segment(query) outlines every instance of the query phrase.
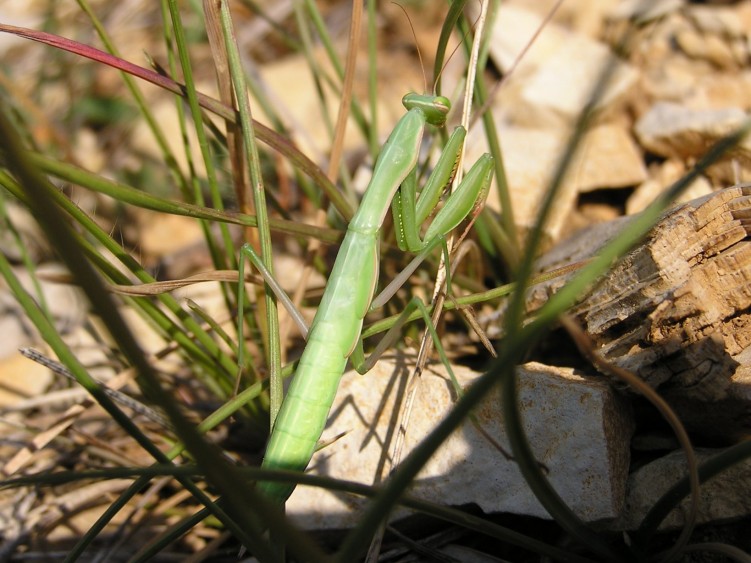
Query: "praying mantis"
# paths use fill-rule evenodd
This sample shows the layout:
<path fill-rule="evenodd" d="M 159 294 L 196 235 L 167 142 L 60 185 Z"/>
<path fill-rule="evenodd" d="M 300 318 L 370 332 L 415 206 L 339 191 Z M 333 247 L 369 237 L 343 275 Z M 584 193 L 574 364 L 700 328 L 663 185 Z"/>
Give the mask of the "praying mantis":
<path fill-rule="evenodd" d="M 392 208 L 398 245 L 401 249 L 416 253 L 423 258 L 471 213 L 480 209 L 493 176 L 493 158 L 488 154 L 481 156 L 464 178 L 457 190 L 448 197 L 421 237 L 419 228 L 435 208 L 444 190 L 454 179 L 467 129 L 458 126 L 450 137 L 434 169 L 418 197 L 416 167 L 425 124 L 444 126 L 451 104 L 446 97 L 409 93 L 402 100 L 407 112 L 395 126 L 377 159 L 371 179 L 357 211 L 349 224 L 312 325 L 294 377 L 275 421 L 262 464 L 263 468 L 302 471 L 307 467 L 322 433 L 348 359 L 361 374 L 373 367 L 365 360 L 361 335 L 364 317 L 374 306 L 374 296 L 378 280 L 380 230 L 388 209 Z M 261 481 L 257 487 L 271 500 L 282 504 L 294 490 L 294 485 Z M 257 258 L 247 244 L 241 253 L 256 263 Z M 406 315 L 417 305 L 411 305 Z"/>

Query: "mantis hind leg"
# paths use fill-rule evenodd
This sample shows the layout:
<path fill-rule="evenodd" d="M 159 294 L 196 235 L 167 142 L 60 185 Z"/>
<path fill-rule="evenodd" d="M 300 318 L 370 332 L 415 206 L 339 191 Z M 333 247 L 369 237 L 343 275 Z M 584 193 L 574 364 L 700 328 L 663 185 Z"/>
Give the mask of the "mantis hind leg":
<path fill-rule="evenodd" d="M 308 327 L 302 315 L 284 290 L 268 270 L 259 256 L 249 244 L 244 244 L 241 249 L 239 260 L 238 311 L 238 323 L 237 327 L 238 341 L 238 364 L 242 370 L 245 366 L 244 315 L 245 301 L 245 267 L 248 260 L 254 265 L 265 281 L 296 323 L 304 338 L 307 339 Z"/>
<path fill-rule="evenodd" d="M 309 328 L 306 323 L 301 312 L 297 309 L 289 296 L 268 270 L 259 256 L 250 245 L 246 244 L 241 248 L 240 256 L 239 273 L 240 282 L 244 281 L 244 269 L 246 259 L 251 261 L 277 298 L 282 304 L 293 319 L 295 323 L 298 327 L 303 337 L 307 340 L 307 335 Z M 243 311 L 244 284 L 241 282 L 238 297 L 239 297 L 239 309 L 238 316 L 242 319 Z"/>

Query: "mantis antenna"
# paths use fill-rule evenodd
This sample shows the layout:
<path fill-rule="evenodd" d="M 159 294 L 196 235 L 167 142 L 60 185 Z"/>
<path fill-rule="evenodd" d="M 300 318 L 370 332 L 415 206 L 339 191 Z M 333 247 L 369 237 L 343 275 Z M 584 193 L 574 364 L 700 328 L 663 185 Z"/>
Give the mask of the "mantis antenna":
<path fill-rule="evenodd" d="M 414 27 L 407 11 L 402 5 L 397 2 L 392 1 L 392 3 L 401 9 L 405 16 L 409 25 L 413 38 L 421 69 L 422 69 L 424 87 L 422 91 L 427 92 L 427 80 L 425 72 L 425 68 L 424 63 Z M 432 92 L 435 94 L 435 90 L 433 88 Z"/>

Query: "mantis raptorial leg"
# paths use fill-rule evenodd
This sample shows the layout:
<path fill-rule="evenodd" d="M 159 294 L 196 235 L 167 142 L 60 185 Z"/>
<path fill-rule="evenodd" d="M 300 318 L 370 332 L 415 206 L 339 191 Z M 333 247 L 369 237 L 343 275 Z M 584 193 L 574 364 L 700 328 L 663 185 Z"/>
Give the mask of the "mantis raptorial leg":
<path fill-rule="evenodd" d="M 478 159 L 455 192 L 449 197 L 426 229 L 424 237 L 420 238 L 420 226 L 433 210 L 455 171 L 466 131 L 463 127 L 456 128 L 420 195 L 416 195 L 416 166 L 425 125 L 443 126 L 451 104 L 447 97 L 412 94 L 404 96 L 403 103 L 408 111 L 397 124 L 382 149 L 360 206 L 349 224 L 291 385 L 274 424 L 262 466 L 268 469 L 304 470 L 311 458 L 322 432 L 348 358 L 358 370 L 368 371 L 360 336 L 364 317 L 370 310 L 378 279 L 380 229 L 387 211 L 392 208 L 399 247 L 425 255 L 439 244 L 443 237 L 461 223 L 483 201 L 493 174 L 493 159 L 487 153 Z M 285 483 L 259 482 L 259 488 L 273 500 L 283 503 L 295 487 Z M 250 255 L 251 251 L 244 246 L 243 254 Z"/>

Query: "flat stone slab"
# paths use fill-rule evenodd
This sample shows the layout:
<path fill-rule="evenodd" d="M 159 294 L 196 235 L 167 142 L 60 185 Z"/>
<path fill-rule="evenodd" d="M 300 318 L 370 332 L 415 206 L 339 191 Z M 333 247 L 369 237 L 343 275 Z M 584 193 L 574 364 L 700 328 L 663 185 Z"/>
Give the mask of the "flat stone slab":
<path fill-rule="evenodd" d="M 625 127 L 619 124 L 601 124 L 591 128 L 584 137 L 580 149 L 573 158 L 557 195 L 553 209 L 543 228 L 546 244 L 559 239 L 562 231 L 570 221 L 571 212 L 575 209 L 579 194 L 604 188 L 613 189 L 639 185 L 647 179 L 647 174 L 640 151 Z M 541 204 L 545 199 L 552 179 L 571 140 L 571 133 L 564 129 L 542 129 L 507 124 L 501 119 L 496 119 L 496 126 L 503 141 L 503 158 L 514 209 L 514 218 L 520 234 L 526 236 L 536 224 Z M 480 139 L 477 131 L 473 135 L 467 150 L 467 161 L 472 162 L 488 149 Z M 495 192 L 490 193 L 487 203 L 492 210 L 502 213 L 502 207 Z"/>
<path fill-rule="evenodd" d="M 675 451 L 640 468 L 631 475 L 628 481 L 627 500 L 622 518 L 615 524 L 618 530 L 633 530 L 638 528 L 646 514 L 652 507 L 673 485 L 686 476 L 686 460 L 682 451 Z M 751 515 L 751 460 L 746 459 L 701 484 L 699 511 L 697 517 L 697 524 L 719 521 L 726 521 Z M 661 524 L 659 530 L 670 530 L 684 527 L 690 499 L 686 497 L 678 507 L 668 514 Z M 696 449 L 697 460 L 700 465 L 718 454 L 723 450 Z"/>
<path fill-rule="evenodd" d="M 503 3 L 492 31 L 490 47 L 491 56 L 504 71 L 510 69 L 520 53 L 529 47 L 518 67 L 514 79 L 523 81 L 523 98 L 533 107 L 543 111 L 552 111 L 567 120 L 574 120 L 588 102 L 594 87 L 605 69 L 615 70 L 607 87 L 595 104 L 598 109 L 606 108 L 624 99 L 637 83 L 640 74 L 636 68 L 615 56 L 607 45 L 580 33 L 574 32 L 554 22 L 549 22 L 530 47 L 529 43 L 544 21 L 542 16 L 518 5 Z"/>
<path fill-rule="evenodd" d="M 746 118 L 746 113 L 739 108 L 701 109 L 686 108 L 677 104 L 666 102 L 658 102 L 637 121 L 635 128 L 635 132 L 642 146 L 660 156 L 682 158 L 702 156 L 710 146 L 742 126 Z M 745 139 L 730 153 L 734 157 L 741 158 L 746 165 L 751 158 L 751 143 Z"/>
<path fill-rule="evenodd" d="M 521 407 L 527 434 L 538 460 L 549 469 L 548 477 L 561 496 L 582 519 L 592 521 L 615 518 L 621 511 L 629 461 L 629 444 L 633 426 L 629 409 L 605 382 L 596 377 L 583 377 L 570 370 L 530 363 L 518 369 Z M 388 473 L 398 419 L 396 408 L 404 402 L 409 358 L 396 361 L 384 359 L 369 374 L 345 373 L 322 440 L 330 440 L 344 432 L 343 437 L 318 452 L 312 460 L 309 471 L 315 474 L 372 484 Z M 529 490 L 516 464 L 504 458 L 468 421 L 439 450 L 423 471 L 411 492 L 414 496 L 446 505 L 476 504 L 486 512 L 506 512 L 550 518 Z M 355 523 L 364 506 L 363 499 L 306 487 L 298 487 L 288 502 L 287 511 L 299 525 L 309 529 L 349 527 Z M 434 365 L 424 372 L 418 388 L 403 451 L 405 457 L 446 414 L 457 399 L 443 366 Z M 508 447 L 497 389 L 475 413 L 485 431 L 501 444 Z M 453 369 L 462 387 L 468 386 L 480 374 L 458 366 Z"/>

